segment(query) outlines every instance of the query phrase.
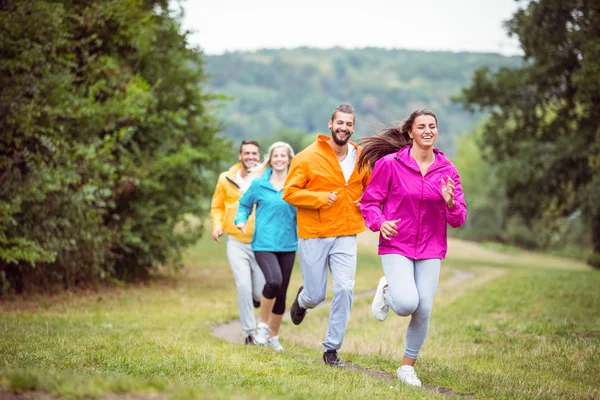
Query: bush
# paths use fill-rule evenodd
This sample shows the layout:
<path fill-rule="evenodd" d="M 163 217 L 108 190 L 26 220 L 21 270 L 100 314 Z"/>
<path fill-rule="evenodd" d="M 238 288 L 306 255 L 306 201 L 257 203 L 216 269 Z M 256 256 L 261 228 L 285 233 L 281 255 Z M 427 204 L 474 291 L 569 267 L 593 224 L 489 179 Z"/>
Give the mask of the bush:
<path fill-rule="evenodd" d="M 204 79 L 201 53 L 187 45 L 185 35 L 180 33 L 178 19 L 168 8 L 168 1 L 98 2 L 37 0 L 24 2 L 10 1 L 0 8 L 0 142 L 0 272 L 5 293 L 7 281 L 16 292 L 57 284 L 66 287 L 112 278 L 132 278 L 146 275 L 152 268 L 162 264 L 177 265 L 181 250 L 199 237 L 202 227 L 175 232 L 174 227 L 188 214 L 201 216 L 205 214 L 201 199 L 210 195 L 210 183 L 227 146 L 217 134 L 220 127 L 207 106 L 215 97 L 202 91 Z"/>

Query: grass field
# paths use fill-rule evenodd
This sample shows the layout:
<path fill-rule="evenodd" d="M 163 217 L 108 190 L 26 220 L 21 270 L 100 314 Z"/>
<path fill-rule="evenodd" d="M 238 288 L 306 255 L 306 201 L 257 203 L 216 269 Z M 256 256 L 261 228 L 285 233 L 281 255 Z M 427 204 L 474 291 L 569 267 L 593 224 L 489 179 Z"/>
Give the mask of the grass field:
<path fill-rule="evenodd" d="M 73 398 L 94 397 L 114 399 L 269 398 L 426 398 L 473 397 L 491 399 L 600 399 L 600 271 L 592 270 L 579 261 L 526 252 L 502 251 L 452 239 L 448 256 L 444 262 L 429 333 L 415 370 L 427 388 L 406 387 L 392 379 L 401 358 L 408 319 L 391 315 L 381 324 L 370 315 L 371 296 L 356 296 L 341 356 L 353 368 L 337 369 L 325 366 L 321 360 L 323 339 L 327 321 L 327 306 L 311 311 L 299 327 L 285 319 L 279 337 L 287 351 L 280 355 L 263 348 L 232 344 L 212 335 L 213 327 L 237 318 L 235 288 L 225 257 L 225 245 L 212 242 L 208 235 L 186 254 L 185 269 L 177 274 L 161 273 L 144 285 L 131 285 L 95 291 L 14 299 L 0 303 L 0 398 Z M 356 294 L 374 289 L 382 272 L 375 250 L 376 236 L 365 232 L 360 238 Z M 289 292 L 288 307 L 301 280 L 296 266 Z"/>

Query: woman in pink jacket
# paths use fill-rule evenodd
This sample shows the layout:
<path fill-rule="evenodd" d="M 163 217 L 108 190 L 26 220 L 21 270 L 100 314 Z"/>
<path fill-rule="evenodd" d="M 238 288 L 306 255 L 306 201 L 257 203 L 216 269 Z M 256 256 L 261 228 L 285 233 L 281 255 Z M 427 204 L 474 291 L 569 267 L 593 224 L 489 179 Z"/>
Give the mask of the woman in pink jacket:
<path fill-rule="evenodd" d="M 466 208 L 457 170 L 444 154 L 434 147 L 438 132 L 437 118 L 430 110 L 421 109 L 414 112 L 398 127 L 389 127 L 377 134 L 361 141 L 364 147 L 359 159 L 359 168 L 373 168 L 372 177 L 360 202 L 361 210 L 367 225 L 371 230 L 380 232 L 379 249 L 385 275 L 380 279 L 372 305 L 373 314 L 380 322 L 386 319 L 390 306 L 397 315 L 411 317 L 406 336 L 406 342 L 402 364 L 397 371 L 398 378 L 409 385 L 422 386 L 414 370 L 414 365 L 426 337 L 433 300 L 437 288 L 441 262 L 447 252 L 447 223 L 456 229 L 466 220 Z"/>

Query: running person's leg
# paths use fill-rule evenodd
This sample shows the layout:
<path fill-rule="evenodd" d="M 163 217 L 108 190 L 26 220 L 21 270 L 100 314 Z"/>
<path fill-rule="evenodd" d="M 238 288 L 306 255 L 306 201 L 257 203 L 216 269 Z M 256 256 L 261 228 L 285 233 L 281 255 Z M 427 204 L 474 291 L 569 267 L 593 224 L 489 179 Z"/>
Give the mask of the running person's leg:
<path fill-rule="evenodd" d="M 264 274 L 256 260 L 255 255 L 250 246 L 249 248 L 249 256 L 251 269 L 252 291 L 252 297 L 255 303 L 261 302 L 262 294 L 266 281 Z"/>
<path fill-rule="evenodd" d="M 261 318 L 263 322 L 268 323 L 275 303 L 275 299 L 282 283 L 283 278 L 277 255 L 274 252 L 258 251 L 255 254 L 256 259 L 265 278 L 265 283 L 261 299 Z"/>
<path fill-rule="evenodd" d="M 232 237 L 228 237 L 227 244 L 227 255 L 234 278 L 237 290 L 238 307 L 243 331 L 249 336 L 254 335 L 256 324 L 252 299 L 253 298 L 252 275 L 252 262 L 255 261 L 254 256 L 250 257 L 248 250 L 250 250 L 250 244 L 243 243 Z"/>
<path fill-rule="evenodd" d="M 278 290 L 270 319 L 270 336 L 277 336 L 280 328 L 281 322 L 286 306 L 287 291 L 292 272 L 296 254 L 295 252 L 277 252 L 276 255 L 281 272 L 282 280 Z"/>
<path fill-rule="evenodd" d="M 396 254 L 387 254 L 381 256 L 382 264 L 388 286 L 385 295 L 386 302 L 395 313 L 400 316 L 409 316 L 414 312 L 418 305 L 419 297 L 415 281 L 415 266 L 414 261 L 406 257 Z"/>
<path fill-rule="evenodd" d="M 299 246 L 298 253 L 304 286 L 303 290 L 298 294 L 298 302 L 299 306 L 305 309 L 312 309 L 322 302 L 326 298 L 327 280 L 327 272 L 329 252 L 335 238 L 316 238 L 312 239 L 300 239 L 298 246 Z"/>
<path fill-rule="evenodd" d="M 336 237 L 329 253 L 329 263 L 332 276 L 333 290 L 334 292 L 332 304 L 329 315 L 328 328 L 323 344 L 326 352 L 334 353 L 341 347 L 349 318 L 352 305 L 355 280 L 357 257 L 357 248 L 356 235 L 348 236 Z"/>
<path fill-rule="evenodd" d="M 399 255 L 382 255 L 382 262 L 388 286 L 385 296 L 385 301 L 395 313 L 401 316 L 412 315 L 406 335 L 405 353 L 403 358 L 402 365 L 397 371 L 398 378 L 405 383 L 415 386 L 421 386 L 421 382 L 414 371 L 413 367 L 420 350 L 426 338 L 431 308 L 438 283 L 441 260 L 435 259 L 414 261 Z"/>
<path fill-rule="evenodd" d="M 415 261 L 415 281 L 419 299 L 417 308 L 413 313 L 407 330 L 406 339 L 405 354 L 408 358 L 415 359 L 417 358 L 425 340 L 427 335 L 430 317 L 434 298 L 438 285 L 441 263 L 441 259 L 428 259 Z"/>
<path fill-rule="evenodd" d="M 304 285 L 300 287 L 292 304 L 290 310 L 290 315 L 292 322 L 296 325 L 300 324 L 303 320 L 308 309 L 315 307 L 325 299 L 327 286 L 327 271 L 329 250 L 335 238 L 314 238 L 312 239 L 300 239 L 298 246 L 298 254 Z"/>
<path fill-rule="evenodd" d="M 286 294 L 290 279 L 295 259 L 295 252 L 277 252 L 276 255 L 281 268 L 282 278 L 282 282 L 279 288 L 269 321 L 269 327 L 270 331 L 267 345 L 274 350 L 278 352 L 284 351 L 284 347 L 280 344 L 278 335 L 285 310 L 286 300 Z"/>

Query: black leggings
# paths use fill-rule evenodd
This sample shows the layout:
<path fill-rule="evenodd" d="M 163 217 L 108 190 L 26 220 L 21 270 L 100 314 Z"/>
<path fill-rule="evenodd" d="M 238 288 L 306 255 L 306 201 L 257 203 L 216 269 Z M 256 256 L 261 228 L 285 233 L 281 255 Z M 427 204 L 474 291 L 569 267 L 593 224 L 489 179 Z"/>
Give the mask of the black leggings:
<path fill-rule="evenodd" d="M 292 270 L 294 264 L 296 252 L 278 252 L 254 251 L 255 257 L 265 277 L 266 282 L 262 294 L 267 299 L 276 299 L 273 308 L 272 313 L 278 315 L 284 314 L 286 304 L 286 294 L 290 279 Z"/>

